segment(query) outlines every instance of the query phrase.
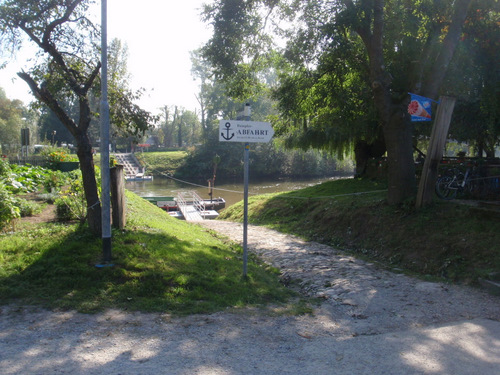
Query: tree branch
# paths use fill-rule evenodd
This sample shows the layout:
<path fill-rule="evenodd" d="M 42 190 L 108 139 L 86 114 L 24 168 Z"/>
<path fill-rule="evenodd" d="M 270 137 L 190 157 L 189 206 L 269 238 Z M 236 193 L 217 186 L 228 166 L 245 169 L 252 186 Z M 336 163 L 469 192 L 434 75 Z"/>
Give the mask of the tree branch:
<path fill-rule="evenodd" d="M 50 37 L 52 33 L 55 29 L 58 26 L 68 21 L 71 15 L 74 10 L 83 0 L 76 0 L 66 6 L 66 10 L 63 16 L 53 21 L 46 27 L 42 40 L 44 44 L 50 45 Z"/>
<path fill-rule="evenodd" d="M 78 129 L 75 123 L 65 112 L 49 91 L 49 90 L 43 87 L 39 87 L 32 77 L 27 73 L 23 71 L 16 74 L 27 83 L 36 98 L 48 106 L 67 128 L 76 139 L 78 139 L 76 136 L 78 132 Z"/>
<path fill-rule="evenodd" d="M 89 77 L 85 83 L 82 89 L 82 92 L 85 96 L 91 87 L 94 81 L 98 75 L 101 67 L 101 62 L 99 61 L 97 65 L 94 69 Z"/>
<path fill-rule="evenodd" d="M 26 22 L 20 22 L 19 26 L 29 37 L 33 41 L 43 50 L 51 56 L 56 64 L 66 73 L 64 76 L 73 91 L 79 96 L 83 95 L 87 92 L 83 92 L 81 87 L 78 83 L 74 73 L 67 65 L 62 55 L 51 42 L 51 36 L 56 27 L 68 21 L 73 11 L 83 0 L 75 0 L 67 5 L 67 6 L 63 16 L 53 21 L 47 25 L 43 33 L 42 39 L 38 38 L 26 24 Z"/>

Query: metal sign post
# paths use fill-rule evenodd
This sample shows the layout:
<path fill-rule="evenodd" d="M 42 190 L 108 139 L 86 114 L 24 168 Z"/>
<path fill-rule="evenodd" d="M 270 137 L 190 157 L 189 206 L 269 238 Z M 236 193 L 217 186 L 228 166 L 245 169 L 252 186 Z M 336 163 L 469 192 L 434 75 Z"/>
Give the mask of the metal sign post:
<path fill-rule="evenodd" d="M 244 111 L 244 115 L 245 121 L 235 120 L 221 120 L 219 126 L 219 141 L 224 142 L 245 142 L 244 153 L 244 211 L 243 234 L 243 277 L 247 278 L 248 240 L 248 203 L 249 155 L 250 143 L 265 143 L 269 142 L 274 134 L 271 124 L 266 122 L 250 122 L 251 112 L 250 104 L 246 104 Z"/>
<path fill-rule="evenodd" d="M 244 155 L 244 212 L 243 235 L 243 277 L 246 278 L 247 276 L 247 269 L 248 247 L 248 202 L 249 170 L 249 154 L 250 144 L 245 142 Z"/>

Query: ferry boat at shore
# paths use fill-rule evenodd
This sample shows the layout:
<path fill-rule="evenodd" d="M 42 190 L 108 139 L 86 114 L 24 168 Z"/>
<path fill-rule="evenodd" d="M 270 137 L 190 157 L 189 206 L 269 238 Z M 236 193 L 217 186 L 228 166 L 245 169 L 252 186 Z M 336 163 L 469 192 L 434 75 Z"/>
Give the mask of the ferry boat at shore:
<path fill-rule="evenodd" d="M 126 175 L 125 177 L 125 181 L 151 181 L 153 180 L 153 176 L 151 175 L 144 175 L 144 173 L 138 173 L 134 175 Z"/>
<path fill-rule="evenodd" d="M 146 200 L 147 200 L 151 203 L 166 211 L 174 211 L 178 210 L 178 203 L 176 197 L 162 196 L 156 197 L 141 197 Z M 218 211 L 226 207 L 226 201 L 221 197 L 217 197 L 219 198 L 207 199 L 203 200 L 205 208 L 208 210 L 214 210 Z"/>
<path fill-rule="evenodd" d="M 169 213 L 169 215 L 176 218 L 189 220 L 190 218 L 185 217 L 186 207 L 191 206 L 196 207 L 192 213 L 196 212 L 196 216 L 205 219 L 215 219 L 219 215 L 217 211 L 225 208 L 226 203 L 223 197 L 209 199 L 193 198 L 192 200 L 181 193 L 180 194 L 179 198 L 169 196 L 141 197 L 146 200 Z M 197 220 L 193 216 L 192 220 Z"/>

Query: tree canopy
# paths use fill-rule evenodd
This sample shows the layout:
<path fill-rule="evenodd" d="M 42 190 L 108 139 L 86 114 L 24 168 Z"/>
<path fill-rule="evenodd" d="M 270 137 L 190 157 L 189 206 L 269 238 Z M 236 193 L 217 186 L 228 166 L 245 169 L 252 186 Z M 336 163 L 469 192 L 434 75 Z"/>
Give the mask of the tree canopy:
<path fill-rule="evenodd" d="M 406 110 L 411 92 L 435 99 L 442 93 L 451 94 L 442 86 L 460 40 L 465 20 L 470 18 L 477 4 L 491 4 L 491 0 L 421 1 L 392 0 L 324 1 L 218 0 L 205 8 L 205 19 L 214 27 L 213 35 L 203 50 L 204 56 L 212 63 L 214 74 L 231 87 L 230 93 L 242 97 L 250 95 L 252 90 L 261 86 L 262 82 L 259 72 L 271 66 L 277 71 L 279 78 L 274 94 L 281 116 L 274 124 L 280 134 L 286 135 L 291 146 L 324 148 L 340 152 L 361 142 L 371 144 L 382 141 L 387 152 L 389 176 L 389 202 L 398 203 L 413 195 L 416 190 L 413 150 L 413 127 Z M 272 50 L 271 42 L 274 38 L 287 46 Z M 287 18 L 281 29 L 278 22 Z"/>

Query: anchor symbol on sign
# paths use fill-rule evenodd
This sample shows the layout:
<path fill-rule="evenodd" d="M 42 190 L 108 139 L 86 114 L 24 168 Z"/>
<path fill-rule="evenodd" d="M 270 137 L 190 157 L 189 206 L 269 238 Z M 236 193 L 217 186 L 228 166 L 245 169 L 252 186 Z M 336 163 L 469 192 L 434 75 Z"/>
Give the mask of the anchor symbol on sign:
<path fill-rule="evenodd" d="M 233 132 L 230 136 L 229 133 L 231 125 L 230 121 L 225 124 L 226 130 L 226 135 L 223 134 L 225 133 L 221 133 L 221 135 L 225 140 L 229 140 L 233 138 L 234 137 L 234 133 Z"/>

